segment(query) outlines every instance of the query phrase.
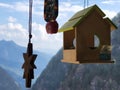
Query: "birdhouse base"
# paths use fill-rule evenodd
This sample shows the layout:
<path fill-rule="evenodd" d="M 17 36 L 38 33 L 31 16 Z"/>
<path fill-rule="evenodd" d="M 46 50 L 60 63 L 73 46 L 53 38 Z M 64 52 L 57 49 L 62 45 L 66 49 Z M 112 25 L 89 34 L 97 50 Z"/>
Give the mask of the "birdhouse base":
<path fill-rule="evenodd" d="M 79 61 L 75 61 L 65 60 L 60 60 L 63 62 L 76 64 L 80 64 L 80 62 Z"/>
<path fill-rule="evenodd" d="M 82 61 L 81 59 L 80 63 L 100 63 L 98 64 L 102 63 L 100 64 L 109 63 L 114 63 L 116 61 L 112 60 L 95 60 L 91 61 L 87 60 Z"/>
<path fill-rule="evenodd" d="M 100 64 L 105 63 L 114 63 L 115 61 L 116 60 L 111 60 L 111 55 L 109 54 L 100 54 L 100 56 L 95 56 L 97 57 L 92 56 L 95 58 L 90 58 L 89 56 L 82 58 L 78 58 L 77 60 L 76 49 L 71 49 L 69 50 L 64 50 L 63 53 L 63 58 L 62 62 L 70 63 L 77 64 L 81 64 L 94 63 L 102 63 Z"/>
<path fill-rule="evenodd" d="M 83 64 L 96 63 L 102 64 L 109 63 L 114 63 L 116 61 L 114 60 L 92 60 L 94 61 L 88 60 L 83 60 L 77 61 L 73 60 L 75 61 L 65 60 L 64 59 L 60 61 L 67 63 L 79 64 Z"/>

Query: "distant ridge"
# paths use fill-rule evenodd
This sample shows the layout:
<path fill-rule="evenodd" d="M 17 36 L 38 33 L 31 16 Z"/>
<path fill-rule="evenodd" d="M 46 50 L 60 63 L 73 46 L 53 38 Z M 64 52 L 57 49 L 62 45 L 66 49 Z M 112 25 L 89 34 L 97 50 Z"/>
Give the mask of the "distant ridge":
<path fill-rule="evenodd" d="M 14 80 L 4 69 L 0 67 L 0 90 L 23 90 L 19 87 L 21 86 L 18 86 L 18 85 Z"/>

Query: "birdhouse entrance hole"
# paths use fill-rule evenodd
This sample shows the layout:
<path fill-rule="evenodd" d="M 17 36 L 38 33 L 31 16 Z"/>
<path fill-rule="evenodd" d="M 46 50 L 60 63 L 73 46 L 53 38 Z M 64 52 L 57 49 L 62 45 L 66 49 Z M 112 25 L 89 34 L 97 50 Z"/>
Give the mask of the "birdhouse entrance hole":
<path fill-rule="evenodd" d="M 94 43 L 93 41 L 94 45 L 93 47 L 89 47 L 89 48 L 95 50 L 93 49 L 97 49 L 100 45 L 100 40 L 98 36 L 96 35 L 94 35 Z M 91 41 L 91 43 L 92 43 L 92 42 Z"/>
<path fill-rule="evenodd" d="M 71 49 L 75 49 L 74 44 L 73 46 L 73 41 L 76 41 L 74 40 L 75 38 L 75 32 L 72 30 L 71 29 L 68 33 L 67 30 L 64 34 L 64 49 L 66 50 Z"/>
<path fill-rule="evenodd" d="M 99 37 L 96 35 L 94 35 L 94 45 L 95 47 L 99 47 L 100 43 Z"/>

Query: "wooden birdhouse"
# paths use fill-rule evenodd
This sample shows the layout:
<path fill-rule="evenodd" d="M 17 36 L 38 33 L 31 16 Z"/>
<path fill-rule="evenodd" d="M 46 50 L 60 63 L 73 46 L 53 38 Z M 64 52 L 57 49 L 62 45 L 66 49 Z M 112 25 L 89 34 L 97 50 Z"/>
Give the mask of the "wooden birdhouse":
<path fill-rule="evenodd" d="M 74 63 L 78 64 L 81 63 L 112 63 L 115 61 L 111 60 L 111 31 L 116 29 L 117 28 L 115 25 L 109 18 L 105 17 L 105 15 L 100 8 L 96 5 L 89 7 L 83 10 L 78 12 L 69 19 L 59 30 L 59 32 L 63 32 L 63 48 L 64 46 L 63 55 L 63 62 Z M 73 44 L 74 42 L 74 46 Z"/>

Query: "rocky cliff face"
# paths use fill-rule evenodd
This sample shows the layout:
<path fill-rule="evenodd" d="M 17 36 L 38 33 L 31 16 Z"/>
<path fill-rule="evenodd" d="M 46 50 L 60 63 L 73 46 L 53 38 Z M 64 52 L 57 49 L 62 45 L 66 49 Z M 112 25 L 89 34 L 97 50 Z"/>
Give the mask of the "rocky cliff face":
<path fill-rule="evenodd" d="M 117 31 L 112 32 L 112 43 L 113 47 L 112 56 L 115 60 L 116 58 L 116 63 L 114 64 L 78 64 L 80 65 L 72 64 L 63 63 L 59 60 L 61 60 L 63 56 L 62 55 L 62 49 L 53 57 L 45 69 L 37 80 L 35 84 L 33 85 L 32 90 L 120 90 L 120 54 L 120 42 L 119 44 L 120 38 L 120 26 Z M 118 20 L 118 18 L 114 18 L 114 20 Z"/>
<path fill-rule="evenodd" d="M 49 63 L 46 68 L 42 73 L 41 75 L 37 80 L 33 87 L 33 90 L 49 90 L 47 89 L 52 90 L 57 90 L 60 85 L 61 81 L 63 81 L 66 75 L 66 71 L 67 73 L 70 69 L 68 68 L 72 65 L 61 63 L 60 59 L 62 59 L 62 54 L 60 50 L 52 59 Z M 42 86 L 44 87 L 41 87 Z"/>
<path fill-rule="evenodd" d="M 38 78 L 36 82 L 33 86 L 32 90 L 120 90 L 120 72 L 119 74 L 120 69 L 120 65 L 119 63 L 113 64 L 84 64 L 86 65 L 80 64 L 82 65 L 69 64 L 61 63 L 62 54 L 62 50 L 60 50 L 57 55 L 53 57 L 53 58 L 46 68 L 42 73 L 40 77 Z M 58 59 L 58 55 L 60 55 L 59 57 Z"/>

